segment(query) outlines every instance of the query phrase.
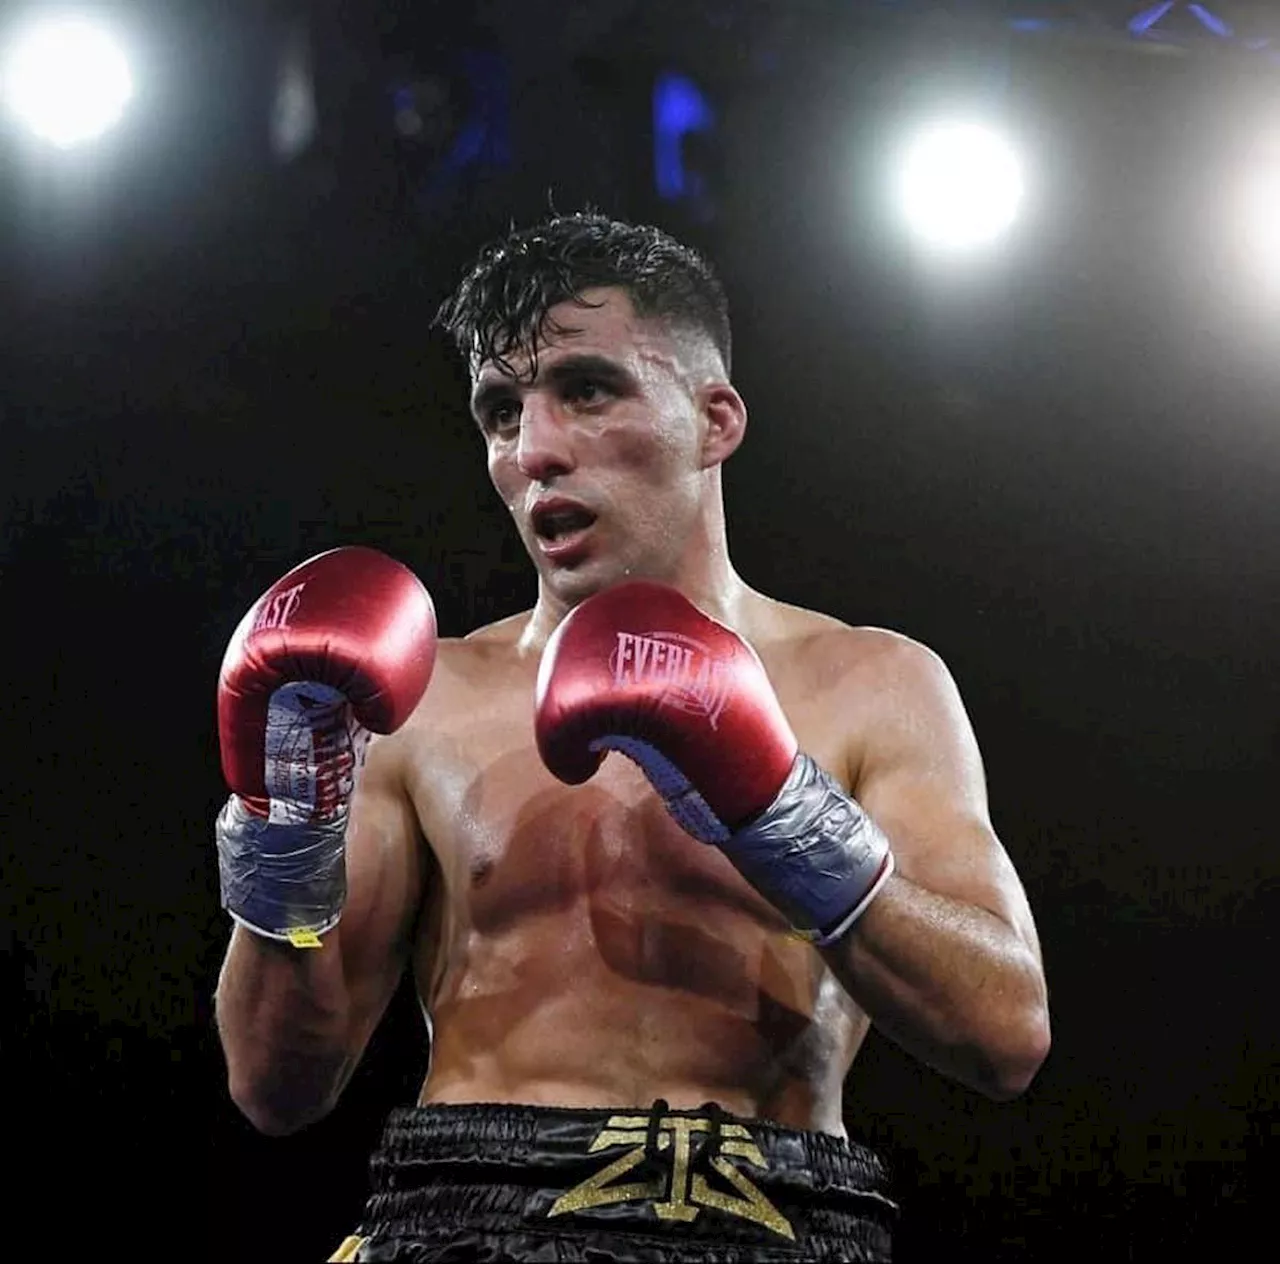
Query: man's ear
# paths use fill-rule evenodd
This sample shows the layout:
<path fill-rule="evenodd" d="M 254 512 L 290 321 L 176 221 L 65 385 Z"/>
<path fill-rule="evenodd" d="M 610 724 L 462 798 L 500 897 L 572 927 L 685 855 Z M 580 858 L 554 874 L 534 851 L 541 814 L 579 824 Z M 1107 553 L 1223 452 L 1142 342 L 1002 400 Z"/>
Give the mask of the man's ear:
<path fill-rule="evenodd" d="M 700 391 L 701 411 L 706 424 L 702 448 L 703 467 L 708 468 L 721 464 L 738 448 L 744 438 L 747 421 L 747 409 L 743 399 L 732 385 L 723 381 L 714 381 L 706 384 Z"/>

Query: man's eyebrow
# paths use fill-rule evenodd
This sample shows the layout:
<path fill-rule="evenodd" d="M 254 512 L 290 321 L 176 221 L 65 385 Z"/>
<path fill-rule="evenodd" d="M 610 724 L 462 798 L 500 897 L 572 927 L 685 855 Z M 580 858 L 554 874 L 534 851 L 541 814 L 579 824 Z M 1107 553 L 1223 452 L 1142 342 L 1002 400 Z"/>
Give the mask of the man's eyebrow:
<path fill-rule="evenodd" d="M 620 363 L 612 358 L 594 353 L 583 352 L 567 355 L 539 373 L 539 381 L 562 385 L 567 381 L 586 376 L 595 377 L 620 389 L 633 382 L 632 374 Z M 520 387 L 529 387 L 529 381 L 503 374 L 488 379 L 474 389 L 471 400 L 471 412 L 478 418 L 482 418 L 490 407 L 518 396 Z"/>
<path fill-rule="evenodd" d="M 493 378 L 475 388 L 473 392 L 470 404 L 472 414 L 478 420 L 483 418 L 489 409 L 498 403 L 508 399 L 515 398 L 517 393 L 513 379 L 504 375 L 500 378 Z"/>
<path fill-rule="evenodd" d="M 565 356 L 547 369 L 545 377 L 556 383 L 562 383 L 566 380 L 586 376 L 596 377 L 614 384 L 623 384 L 632 381 L 632 374 L 617 360 L 595 353 L 582 352 Z"/>

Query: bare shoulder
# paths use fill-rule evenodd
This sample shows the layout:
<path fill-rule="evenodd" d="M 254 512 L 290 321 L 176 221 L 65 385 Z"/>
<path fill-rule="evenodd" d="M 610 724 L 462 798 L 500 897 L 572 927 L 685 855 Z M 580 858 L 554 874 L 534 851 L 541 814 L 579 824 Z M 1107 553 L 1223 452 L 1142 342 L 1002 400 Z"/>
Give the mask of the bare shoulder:
<path fill-rule="evenodd" d="M 908 769 L 952 786 L 954 802 L 964 802 L 976 819 L 985 814 L 985 787 L 981 759 L 961 695 L 948 667 L 934 650 L 908 635 L 882 627 L 852 626 L 825 615 L 789 607 L 784 616 L 791 629 L 785 656 L 791 681 L 806 688 L 828 722 L 840 731 L 851 786 L 866 795 L 870 779 L 887 771 Z M 877 800 L 877 806 L 891 818 L 893 812 Z"/>
<path fill-rule="evenodd" d="M 530 670 L 519 647 L 519 635 L 528 617 L 527 612 L 480 628 L 464 636 L 440 638 L 429 687 L 408 720 L 395 734 L 374 738 L 369 748 L 368 763 L 392 776 L 420 764 L 423 751 L 432 749 L 441 740 L 448 740 L 457 723 L 475 716 L 480 706 L 490 706 L 503 692 L 495 687 L 518 672 Z"/>
<path fill-rule="evenodd" d="M 518 613 L 482 626 L 455 640 L 454 644 L 469 647 L 485 647 L 502 646 L 514 648 L 517 644 L 532 615 L 532 610 L 525 610 Z"/>
<path fill-rule="evenodd" d="M 531 612 L 525 611 L 481 627 L 459 637 L 443 638 L 439 642 L 436 665 L 431 684 L 423 705 L 429 709 L 457 690 L 490 678 L 493 672 L 519 668 L 526 656 L 521 650 L 520 639 Z"/>
<path fill-rule="evenodd" d="M 811 687 L 839 690 L 852 689 L 862 693 L 933 687 L 950 680 L 949 673 L 940 656 L 927 645 L 901 632 L 878 626 L 852 625 L 830 615 L 770 599 L 772 632 L 763 640 L 782 654 L 790 669 L 809 675 Z"/>
<path fill-rule="evenodd" d="M 528 611 L 473 630 L 466 635 L 441 642 L 437 663 L 447 684 L 473 684 L 484 678 L 491 678 L 493 673 L 516 668 L 524 660 L 520 639 L 529 617 Z"/>

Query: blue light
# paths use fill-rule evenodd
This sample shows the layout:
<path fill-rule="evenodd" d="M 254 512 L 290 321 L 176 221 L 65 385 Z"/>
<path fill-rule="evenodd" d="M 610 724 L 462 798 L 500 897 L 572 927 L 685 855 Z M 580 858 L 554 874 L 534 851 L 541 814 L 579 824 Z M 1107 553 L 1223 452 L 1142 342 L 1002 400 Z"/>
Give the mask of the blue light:
<path fill-rule="evenodd" d="M 510 93 L 509 73 L 504 58 L 488 51 L 468 50 L 461 55 L 461 64 L 473 91 L 474 101 L 471 113 L 458 132 L 449 153 L 443 159 L 443 167 L 457 174 L 474 163 L 503 170 L 511 165 L 511 153 L 509 129 Z"/>
<path fill-rule="evenodd" d="M 1050 20 L 1031 18 L 1018 18 L 1011 20 L 1008 24 L 1011 29 L 1018 31 L 1045 31 L 1053 29 L 1054 24 Z"/>
<path fill-rule="evenodd" d="M 1163 18 L 1173 8 L 1174 0 L 1164 0 L 1164 2 L 1157 4 L 1133 17 L 1128 24 L 1128 28 L 1132 34 L 1138 35 L 1143 34 Z"/>
<path fill-rule="evenodd" d="M 1188 5 L 1189 11 L 1209 30 L 1222 38 L 1231 38 L 1234 34 L 1233 30 L 1227 23 L 1210 12 L 1201 5 L 1196 3 Z"/>
<path fill-rule="evenodd" d="M 453 134 L 447 149 L 422 176 L 415 195 L 419 209 L 434 209 L 451 198 L 469 172 L 508 169 L 512 162 L 510 128 L 511 98 L 509 69 L 504 57 L 490 50 L 468 49 L 460 52 L 453 69 L 465 77 L 470 89 L 471 108 Z"/>
<path fill-rule="evenodd" d="M 655 182 L 659 196 L 668 200 L 676 200 L 692 192 L 690 175 L 684 167 L 682 148 L 684 137 L 690 133 L 709 131 L 714 124 L 714 113 L 700 89 L 687 77 L 675 74 L 663 74 L 656 80 L 653 93 L 653 111 Z"/>

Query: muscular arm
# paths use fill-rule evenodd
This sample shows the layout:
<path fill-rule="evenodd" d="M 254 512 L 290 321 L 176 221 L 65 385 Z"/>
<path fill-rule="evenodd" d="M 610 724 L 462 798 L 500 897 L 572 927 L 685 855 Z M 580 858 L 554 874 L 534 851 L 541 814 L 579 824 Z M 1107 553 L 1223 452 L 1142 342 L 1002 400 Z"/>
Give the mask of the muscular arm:
<path fill-rule="evenodd" d="M 878 1027 L 909 1052 L 936 1069 L 998 1100 L 1024 1092 L 1047 1055 L 1050 1039 L 1046 986 L 1033 919 L 1021 884 L 989 821 L 984 777 L 976 742 L 955 685 L 942 662 L 922 647 L 903 640 L 886 647 L 870 713 L 861 717 L 863 758 L 855 774 L 855 796 L 890 839 L 896 860 L 896 872 L 849 933 L 822 953 L 829 966 Z"/>
<path fill-rule="evenodd" d="M 352 800 L 347 836 L 347 900 L 339 923 L 324 935 L 319 949 L 297 949 L 235 926 L 215 994 L 218 1029 L 227 1063 L 230 1094 L 240 1109 L 263 1133 L 287 1134 L 323 1117 L 332 1109 L 397 986 L 411 951 L 413 930 L 427 878 L 428 857 L 399 765 L 399 741 L 374 738 Z"/>

